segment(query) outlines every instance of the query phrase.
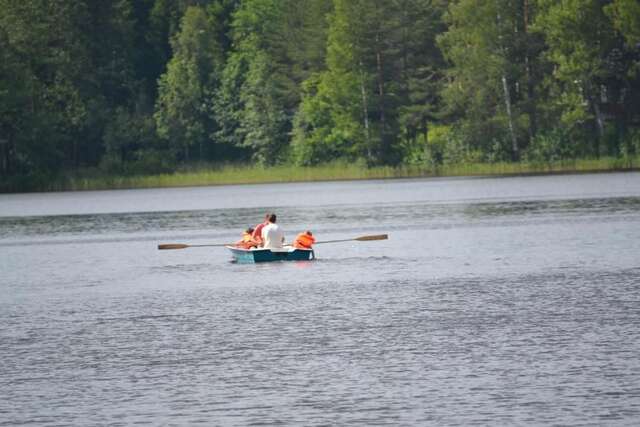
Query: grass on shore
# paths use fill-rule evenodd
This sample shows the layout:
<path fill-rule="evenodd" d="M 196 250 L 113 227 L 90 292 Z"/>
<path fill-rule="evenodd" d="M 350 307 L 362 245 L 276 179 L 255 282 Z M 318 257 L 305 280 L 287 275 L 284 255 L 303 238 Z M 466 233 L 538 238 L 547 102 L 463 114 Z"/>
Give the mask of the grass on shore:
<path fill-rule="evenodd" d="M 516 163 L 480 163 L 442 166 L 432 169 L 422 166 L 380 167 L 366 168 L 356 164 L 346 164 L 338 163 L 311 167 L 277 166 L 266 168 L 258 166 L 227 166 L 178 172 L 167 174 L 127 176 L 70 176 L 51 185 L 47 190 L 91 190 L 170 187 L 214 185 L 343 180 L 402 178 L 446 176 L 478 176 L 586 172 L 629 170 L 637 169 L 640 164 L 640 157 L 633 159 L 625 159 L 608 157 L 597 159 L 583 159 L 572 161 L 545 163 L 520 162 Z"/>

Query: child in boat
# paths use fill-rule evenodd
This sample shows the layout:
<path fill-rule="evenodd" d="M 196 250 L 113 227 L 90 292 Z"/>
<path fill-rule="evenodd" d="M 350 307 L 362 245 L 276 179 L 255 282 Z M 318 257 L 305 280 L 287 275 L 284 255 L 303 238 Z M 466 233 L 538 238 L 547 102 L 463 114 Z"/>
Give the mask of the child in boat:
<path fill-rule="evenodd" d="M 252 235 L 254 231 L 254 229 L 250 227 L 243 232 L 242 239 L 235 244 L 236 247 L 247 249 L 251 249 L 252 247 L 256 247 L 260 244 L 259 243 L 253 239 Z"/>
<path fill-rule="evenodd" d="M 308 230 L 304 232 L 297 235 L 295 240 L 293 244 L 294 248 L 301 249 L 311 249 L 314 242 L 315 244 L 315 239 L 313 236 L 311 231 Z"/>

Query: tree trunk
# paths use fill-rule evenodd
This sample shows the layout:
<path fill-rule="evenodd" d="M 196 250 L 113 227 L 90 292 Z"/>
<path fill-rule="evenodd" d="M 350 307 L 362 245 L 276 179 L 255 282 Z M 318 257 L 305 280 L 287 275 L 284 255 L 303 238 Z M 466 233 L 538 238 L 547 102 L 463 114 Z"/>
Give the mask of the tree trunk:
<path fill-rule="evenodd" d="M 381 132 L 380 130 L 381 144 L 381 153 L 384 157 L 387 153 L 386 129 L 385 106 L 385 102 L 384 98 L 385 94 L 383 66 L 383 61 L 380 43 L 380 37 L 379 33 L 376 33 L 376 64 L 378 76 L 378 90 L 379 100 L 380 120 Z"/>
<path fill-rule="evenodd" d="M 360 60 L 360 70 L 361 78 L 360 83 L 361 89 L 362 109 L 363 119 L 363 123 L 365 131 L 365 141 L 368 161 L 372 161 L 370 138 L 369 124 L 368 115 L 368 103 L 365 83 L 365 79 L 362 62 Z"/>
<path fill-rule="evenodd" d="M 422 129 L 421 129 L 424 136 L 424 149 L 425 159 L 428 158 L 429 154 L 429 142 L 428 129 L 428 125 L 427 120 L 423 118 L 422 121 Z"/>
<path fill-rule="evenodd" d="M 518 160 L 519 156 L 517 140 L 515 133 L 513 121 L 513 117 L 511 105 L 511 98 L 506 74 L 503 69 L 502 80 L 505 106 L 508 118 L 508 124 L 512 145 L 512 160 Z M 500 32 L 501 30 L 502 20 L 499 11 L 496 16 L 496 20 L 498 27 L 499 48 L 505 63 L 508 59 L 507 56 L 507 52 L 502 42 L 502 36 Z"/>
<path fill-rule="evenodd" d="M 524 0 L 523 5 L 523 30 L 525 41 L 525 69 L 527 84 L 527 108 L 529 115 L 529 127 L 528 125 L 529 141 L 530 141 L 534 138 L 537 132 L 537 114 L 534 85 L 531 67 L 531 63 L 529 51 L 528 29 L 529 21 L 529 0 Z"/>
<path fill-rule="evenodd" d="M 508 117 L 508 121 L 510 134 L 512 142 L 512 160 L 519 160 L 519 154 L 517 140 L 514 129 L 512 112 L 511 105 L 510 92 L 508 87 L 506 75 L 502 75 L 502 81 L 505 101 L 505 105 Z"/>
<path fill-rule="evenodd" d="M 527 108 L 529 115 L 529 127 L 528 125 L 529 141 L 530 141 L 534 138 L 537 133 L 537 111 L 535 99 L 535 93 L 533 81 L 530 62 L 528 54 L 525 57 L 525 68 L 527 83 Z"/>
<path fill-rule="evenodd" d="M 598 100 L 592 100 L 593 107 L 595 114 L 598 133 L 598 137 L 596 140 L 594 149 L 598 158 L 600 155 L 600 142 L 604 136 L 604 119 L 601 112 Z"/>
<path fill-rule="evenodd" d="M 8 176 L 8 140 L 0 139 L 0 176 L 4 177 Z"/>
<path fill-rule="evenodd" d="M 79 165 L 78 152 L 78 143 L 76 138 L 74 138 L 72 143 L 73 151 L 72 157 L 73 159 L 73 167 L 76 171 L 77 170 Z"/>
<path fill-rule="evenodd" d="M 409 26 L 410 24 L 406 7 L 406 3 L 403 9 L 403 18 L 402 25 L 403 23 L 402 36 L 402 77 L 404 89 L 407 93 L 409 92 L 408 81 L 409 81 L 408 74 L 409 63 L 408 56 L 408 43 L 410 38 L 409 31 Z"/>

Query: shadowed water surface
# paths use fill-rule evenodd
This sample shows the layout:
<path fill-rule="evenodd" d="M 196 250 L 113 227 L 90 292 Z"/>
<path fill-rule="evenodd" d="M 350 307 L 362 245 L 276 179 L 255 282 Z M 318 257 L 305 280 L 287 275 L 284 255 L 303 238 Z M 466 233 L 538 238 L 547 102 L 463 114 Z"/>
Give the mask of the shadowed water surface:
<path fill-rule="evenodd" d="M 271 425 L 448 425 L 527 424 L 636 425 L 640 414 L 640 173 L 520 178 L 378 181 L 0 196 L 0 425 Z M 289 237 L 309 227 L 320 240 L 389 233 L 389 241 L 317 245 L 317 262 L 240 265 L 231 263 L 223 247 L 157 252 L 159 242 L 216 243 L 237 240 L 240 230 L 258 221 L 268 208 L 276 211 Z"/>

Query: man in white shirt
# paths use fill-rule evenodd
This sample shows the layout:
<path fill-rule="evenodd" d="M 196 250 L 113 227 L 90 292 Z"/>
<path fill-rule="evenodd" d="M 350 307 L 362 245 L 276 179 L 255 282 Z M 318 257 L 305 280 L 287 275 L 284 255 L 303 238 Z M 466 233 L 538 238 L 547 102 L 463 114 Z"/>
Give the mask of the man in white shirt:
<path fill-rule="evenodd" d="M 263 247 L 269 249 L 280 249 L 283 247 L 284 239 L 284 233 L 281 229 L 276 223 L 276 215 L 272 213 L 269 216 L 268 220 L 268 224 L 263 227 L 261 232 L 261 236 L 263 241 Z"/>

